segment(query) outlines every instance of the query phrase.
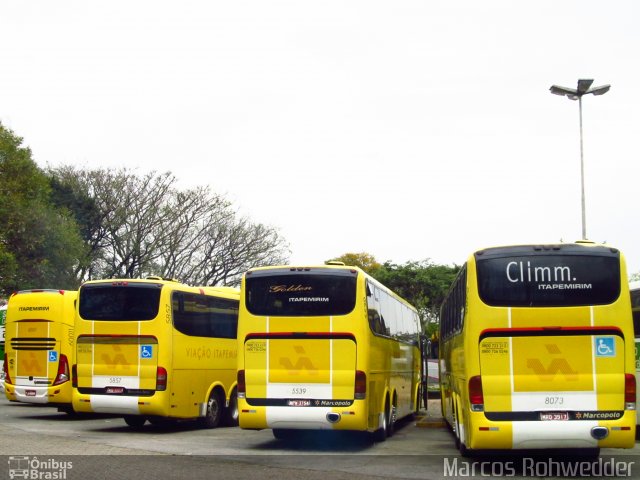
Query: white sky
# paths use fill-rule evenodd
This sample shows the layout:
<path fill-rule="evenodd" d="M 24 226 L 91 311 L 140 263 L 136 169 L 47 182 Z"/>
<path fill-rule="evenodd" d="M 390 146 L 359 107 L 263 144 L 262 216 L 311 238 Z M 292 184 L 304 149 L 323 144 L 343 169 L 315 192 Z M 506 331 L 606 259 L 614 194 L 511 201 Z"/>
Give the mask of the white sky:
<path fill-rule="evenodd" d="M 629 272 L 640 272 L 640 226 L 638 210 L 640 103 L 640 1 L 538 0 L 534 2 L 497 1 L 255 0 L 173 1 L 0 1 L 0 121 L 22 137 L 40 166 L 70 164 L 85 168 L 125 166 L 176 174 L 183 186 L 206 185 L 228 197 L 241 212 L 256 221 L 276 226 L 290 244 L 292 263 L 318 263 L 347 252 L 369 252 L 379 261 L 403 262 L 428 258 L 437 263 L 461 264 L 472 250 L 497 244 L 572 241 L 580 238 L 580 164 L 578 103 L 548 93 L 552 83 L 575 88 L 578 78 L 595 78 L 594 86 L 612 84 L 609 94 L 583 99 L 584 147 L 588 238 L 618 246 L 627 256 Z"/>

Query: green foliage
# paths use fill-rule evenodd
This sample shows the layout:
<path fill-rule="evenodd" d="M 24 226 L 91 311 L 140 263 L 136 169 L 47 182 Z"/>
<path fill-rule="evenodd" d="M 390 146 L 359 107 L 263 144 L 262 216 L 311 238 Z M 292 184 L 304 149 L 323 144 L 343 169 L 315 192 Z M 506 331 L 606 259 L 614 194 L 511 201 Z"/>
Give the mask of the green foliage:
<path fill-rule="evenodd" d="M 372 275 L 383 266 L 377 262 L 373 255 L 363 252 L 361 253 L 346 253 L 328 261 L 339 261 L 348 266 L 356 266 L 368 273 Z"/>
<path fill-rule="evenodd" d="M 75 222 L 66 212 L 55 207 L 50 200 L 51 188 L 47 177 L 38 167 L 32 159 L 30 150 L 21 146 L 22 139 L 0 124 L 0 217 L 3 221 L 0 225 L 0 295 L 5 295 L 17 290 L 32 288 L 74 288 L 78 285 L 73 273 L 74 265 L 82 250 L 82 244 Z"/>
<path fill-rule="evenodd" d="M 635 272 L 637 273 L 632 274 L 629 279 L 630 283 L 632 281 L 640 281 L 640 272 Z"/>
<path fill-rule="evenodd" d="M 439 310 L 442 302 L 460 268 L 459 266 L 436 265 L 427 259 L 420 261 L 410 261 L 402 265 L 394 264 L 388 261 L 383 264 L 381 268 L 375 272 L 374 277 L 416 307 L 419 311 L 424 331 L 429 334 L 436 332 L 439 319 Z"/>
<path fill-rule="evenodd" d="M 439 319 L 439 310 L 442 302 L 460 268 L 459 266 L 450 266 L 433 264 L 429 259 L 418 261 L 410 261 L 401 265 L 392 263 L 388 261 L 383 264 L 378 263 L 373 255 L 363 252 L 361 253 L 346 253 L 331 260 L 343 261 L 345 265 L 358 266 L 413 305 L 419 310 L 424 331 L 430 335 L 437 331 Z"/>

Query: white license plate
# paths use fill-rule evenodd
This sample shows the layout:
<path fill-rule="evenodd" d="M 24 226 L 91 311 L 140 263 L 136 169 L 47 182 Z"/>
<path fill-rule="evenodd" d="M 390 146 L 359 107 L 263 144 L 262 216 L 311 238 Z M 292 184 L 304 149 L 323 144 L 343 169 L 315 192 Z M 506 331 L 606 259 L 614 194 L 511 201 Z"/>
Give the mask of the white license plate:
<path fill-rule="evenodd" d="M 312 405 L 310 400 L 289 400 L 288 402 L 288 406 L 300 407 L 304 407 Z"/>
<path fill-rule="evenodd" d="M 541 412 L 540 415 L 540 420 L 545 421 L 562 421 L 569 420 L 569 417 L 568 412 Z"/>

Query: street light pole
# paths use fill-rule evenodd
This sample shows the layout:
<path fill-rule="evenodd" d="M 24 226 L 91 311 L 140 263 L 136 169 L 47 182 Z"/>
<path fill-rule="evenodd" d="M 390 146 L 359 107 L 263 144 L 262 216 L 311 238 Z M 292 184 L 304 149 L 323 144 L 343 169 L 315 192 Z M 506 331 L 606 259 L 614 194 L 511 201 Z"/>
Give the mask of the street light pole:
<path fill-rule="evenodd" d="M 594 79 L 579 79 L 576 89 L 552 85 L 550 88 L 550 93 L 558 95 L 565 96 L 571 100 L 578 100 L 579 106 L 580 157 L 581 177 L 581 204 L 582 226 L 582 239 L 587 239 L 586 232 L 586 217 L 585 194 L 585 182 L 583 146 L 582 106 L 582 97 L 587 94 L 602 95 L 609 91 L 611 85 L 605 85 L 591 88 Z"/>
<path fill-rule="evenodd" d="M 582 115 L 582 96 L 578 96 L 579 108 L 579 119 L 580 141 L 580 159 L 581 181 L 581 197 L 582 239 L 587 240 L 586 231 L 586 216 L 585 193 L 585 180 L 583 146 L 583 138 Z"/>

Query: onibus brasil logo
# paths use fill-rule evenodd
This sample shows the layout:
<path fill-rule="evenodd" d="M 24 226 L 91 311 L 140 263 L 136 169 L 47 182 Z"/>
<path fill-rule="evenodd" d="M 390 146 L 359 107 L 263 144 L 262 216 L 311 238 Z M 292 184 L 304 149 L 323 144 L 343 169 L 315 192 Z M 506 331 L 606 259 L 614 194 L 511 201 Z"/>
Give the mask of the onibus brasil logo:
<path fill-rule="evenodd" d="M 62 480 L 67 479 L 67 470 L 72 469 L 72 461 L 61 461 L 49 458 L 42 460 L 37 457 L 21 456 L 9 456 L 8 462 L 9 472 L 9 478 L 14 479 L 18 478 L 40 480 Z"/>

